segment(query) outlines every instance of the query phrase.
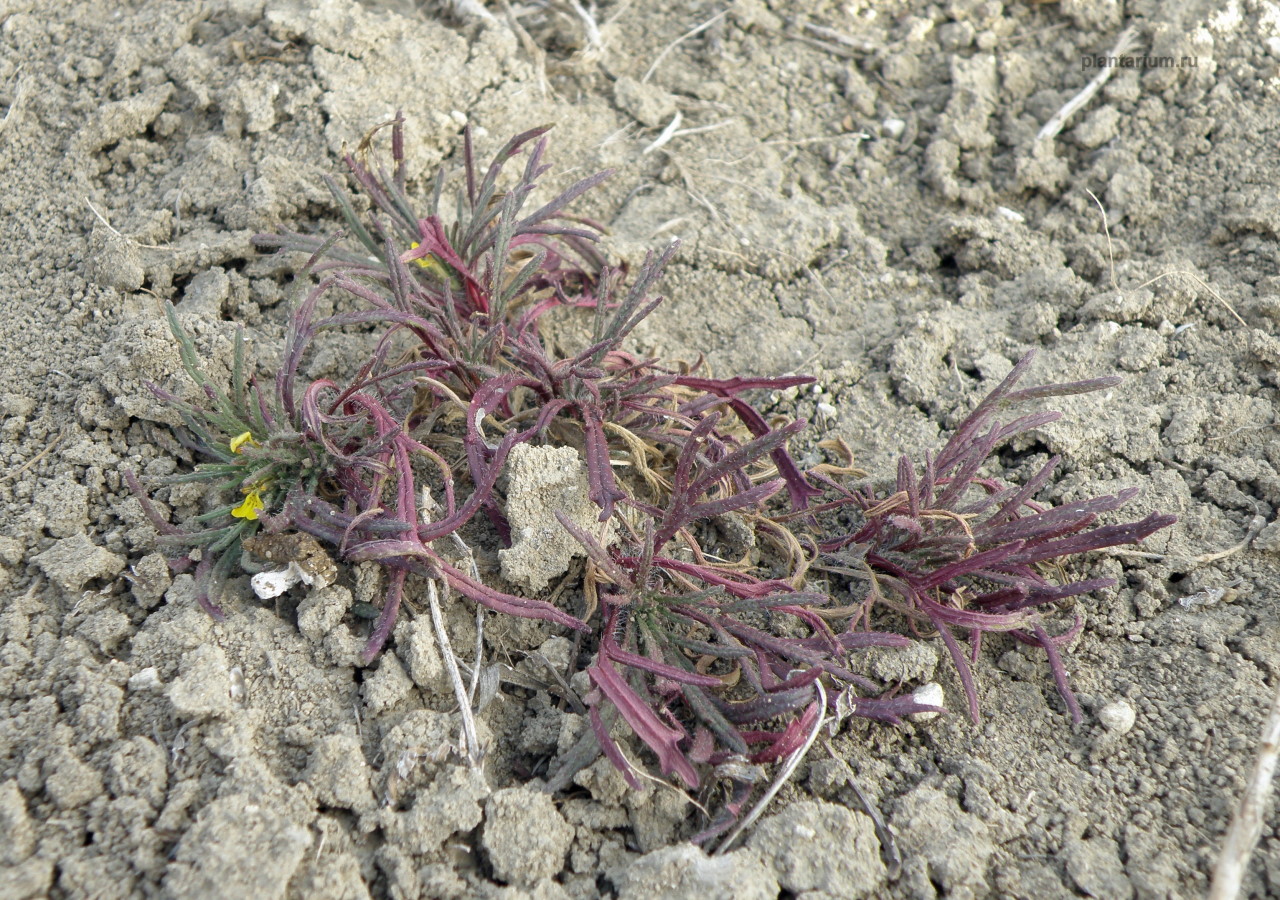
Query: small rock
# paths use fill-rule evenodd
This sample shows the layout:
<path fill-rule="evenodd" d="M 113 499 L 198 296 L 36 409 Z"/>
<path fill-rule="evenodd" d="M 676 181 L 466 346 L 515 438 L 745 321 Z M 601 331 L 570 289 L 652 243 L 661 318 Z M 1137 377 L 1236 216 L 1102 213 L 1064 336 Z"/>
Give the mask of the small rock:
<path fill-rule="evenodd" d="M 230 667 L 223 651 L 214 645 L 202 645 L 184 654 L 180 666 L 180 674 L 169 686 L 168 696 L 178 718 L 199 718 L 224 714 L 232 710 Z"/>
<path fill-rule="evenodd" d="M 242 80 L 235 83 L 230 92 L 231 96 L 228 115 L 224 117 L 224 125 L 232 134 L 236 130 L 235 125 L 241 126 L 245 132 L 255 134 L 270 130 L 277 120 L 275 102 L 281 92 L 281 85 L 273 80 L 262 80 L 256 78 L 252 80 Z M 233 123 L 228 121 L 234 117 L 237 121 Z"/>
<path fill-rule="evenodd" d="M 25 798 L 15 781 L 11 779 L 0 785 L 0 835 L 4 836 L 0 844 L 0 865 L 11 866 L 22 862 L 30 857 L 35 847 L 35 832 L 29 815 Z"/>
<path fill-rule="evenodd" d="M 53 860 L 34 856 L 21 864 L 11 867 L 0 868 L 0 896 L 6 900 L 21 900 L 49 896 L 53 878 Z"/>
<path fill-rule="evenodd" d="M 1113 898 L 1117 900 L 1130 900 L 1134 895 L 1133 886 L 1126 874 L 1119 847 L 1116 841 L 1103 835 L 1086 840 L 1070 840 L 1064 847 L 1062 853 L 1065 858 L 1067 872 L 1071 879 L 1086 896 Z"/>
<path fill-rule="evenodd" d="M 370 771 L 359 741 L 353 734 L 337 734 L 324 737 L 313 748 L 305 779 L 315 791 L 317 799 L 326 806 L 347 809 L 357 813 L 362 813 L 374 810 L 376 803 L 370 782 Z"/>
<path fill-rule="evenodd" d="M 1254 540 L 1252 547 L 1262 552 L 1273 553 L 1280 553 L 1280 522 L 1272 522 L 1263 528 Z"/>
<path fill-rule="evenodd" d="M 1118 134 L 1118 126 L 1121 114 L 1112 106 L 1104 106 L 1094 111 L 1082 122 L 1071 131 L 1071 136 L 1077 145 L 1086 149 L 1094 149 L 1108 142 Z"/>
<path fill-rule="evenodd" d="M 738 850 L 722 856 L 708 857 L 700 848 L 684 843 L 653 851 L 637 860 L 623 871 L 615 880 L 618 890 L 618 900 L 682 900 L 693 897 L 699 900 L 774 900 L 779 894 L 778 882 L 755 850 Z"/>
<path fill-rule="evenodd" d="M 922 704 L 941 707 L 945 707 L 945 697 L 941 685 L 935 682 L 930 682 L 914 690 L 911 695 L 913 699 Z M 936 718 L 941 714 L 936 712 L 928 711 L 911 714 L 910 718 L 917 721 L 929 721 Z"/>
<path fill-rule="evenodd" d="M 102 104 L 77 134 L 76 147 L 81 153 L 93 153 L 124 138 L 140 133 L 159 116 L 175 89 L 173 84 L 167 83 L 149 88 L 123 100 Z"/>
<path fill-rule="evenodd" d="M 81 590 L 89 580 L 114 578 L 125 569 L 126 559 L 94 544 L 83 531 L 56 542 L 51 548 L 31 558 L 51 580 L 66 592 L 73 593 Z"/>
<path fill-rule="evenodd" d="M 133 596 L 140 606 L 149 610 L 157 606 L 172 583 L 172 579 L 169 566 L 164 556 L 158 553 L 152 553 L 143 557 L 138 563 L 131 567 L 127 579 L 131 584 Z"/>
<path fill-rule="evenodd" d="M 133 674 L 128 680 L 127 685 L 131 692 L 150 692 L 158 690 L 163 686 L 156 667 L 149 666 Z"/>
<path fill-rule="evenodd" d="M 339 667 L 355 667 L 361 665 L 361 659 L 365 643 L 363 639 L 355 634 L 347 624 L 340 623 L 325 635 L 322 642 L 322 647 L 326 656 L 332 665 Z"/>
<path fill-rule="evenodd" d="M 112 654 L 134 631 L 131 621 L 123 612 L 113 608 L 105 608 L 90 616 L 74 630 L 77 635 L 95 646 L 105 654 Z"/>
<path fill-rule="evenodd" d="M 25 552 L 24 543 L 14 538 L 0 535 L 0 565 L 7 567 L 17 567 L 22 560 Z"/>
<path fill-rule="evenodd" d="M 751 836 L 748 846 L 762 857 L 766 865 L 771 867 L 779 885 L 786 890 L 797 893 L 815 891 L 831 896 L 850 898 L 874 896 L 887 877 L 874 827 L 869 818 L 840 806 L 823 802 L 801 801 L 762 821 Z"/>
<path fill-rule="evenodd" d="M 450 693 L 451 687 L 432 625 L 427 616 L 410 620 L 402 619 L 396 625 L 396 640 L 397 654 L 404 654 L 411 679 L 420 688 L 430 694 L 446 695 Z"/>
<path fill-rule="evenodd" d="M 75 809 L 101 795 L 104 789 L 101 777 L 98 772 L 86 764 L 66 746 L 58 748 L 44 763 L 45 791 L 61 811 Z"/>
<path fill-rule="evenodd" d="M 164 895 L 191 898 L 251 897 L 257 900 L 273 900 L 285 897 L 288 884 L 313 839 L 307 829 L 291 821 L 257 797 L 246 794 L 234 794 L 216 799 L 201 810 L 195 825 L 184 834 L 164 875 Z"/>
<path fill-rule="evenodd" d="M 389 829 L 398 845 L 416 854 L 424 855 L 435 853 L 452 835 L 473 830 L 482 820 L 481 803 L 490 792 L 482 773 L 467 766 L 451 766 L 439 774 L 426 789 L 420 792 L 409 812 L 395 816 Z M 521 834 L 518 840 L 536 844 L 539 838 L 532 830 L 527 834 Z"/>
<path fill-rule="evenodd" d="M 784 22 L 761 0 L 735 0 L 729 7 L 732 21 L 745 30 L 756 29 L 766 34 L 772 34 L 784 28 Z"/>
<path fill-rule="evenodd" d="M 376 716 L 393 707 L 406 697 L 413 688 L 413 683 L 394 653 L 384 652 L 379 660 L 377 670 L 365 679 L 362 689 L 367 715 Z"/>
<path fill-rule="evenodd" d="M 496 876 L 506 882 L 531 887 L 544 880 L 552 878 L 562 870 L 575 831 L 563 818 L 549 795 L 527 785 L 497 791 L 489 799 L 486 806 L 482 841 Z"/>
<path fill-rule="evenodd" d="M 897 833 L 904 862 L 904 878 L 908 884 L 923 888 L 931 885 L 946 896 L 986 896 L 986 875 L 990 858 L 997 851 L 991 829 L 980 817 L 962 810 L 956 801 L 938 789 L 926 786 L 915 789 L 898 800 L 891 825 Z"/>
<path fill-rule="evenodd" d="M 1107 32 L 1119 26 L 1124 16 L 1124 5 L 1118 0 L 1062 0 L 1059 13 L 1069 18 L 1082 30 Z"/>
<path fill-rule="evenodd" d="M 353 596 L 349 589 L 340 585 L 331 585 L 322 589 L 310 591 L 298 605 L 298 626 L 302 634 L 314 643 L 322 643 L 326 635 L 337 627 L 353 603 Z"/>
<path fill-rule="evenodd" d="M 512 548 L 498 551 L 504 578 L 533 592 L 541 591 L 555 578 L 566 572 L 572 559 L 584 555 L 583 548 L 558 522 L 554 513 L 558 511 L 607 546 L 616 540 L 616 530 L 612 521 L 603 526 L 599 522 L 600 510 L 589 498 L 586 472 L 576 450 L 570 447 L 538 447 L 522 444 L 513 448 L 508 459 L 509 484 L 506 510 L 511 529 Z"/>
<path fill-rule="evenodd" d="M 91 274 L 96 285 L 126 293 L 131 293 L 140 289 L 146 279 L 138 243 L 103 227 L 95 227 L 90 239 L 92 261 Z"/>
<path fill-rule="evenodd" d="M 622 76 L 614 83 L 614 93 L 615 101 L 620 108 L 640 122 L 652 128 L 665 126 L 672 118 L 676 112 L 676 97 L 653 85 L 641 82 L 628 76 Z"/>
<path fill-rule="evenodd" d="M 117 742 L 110 755 L 107 768 L 107 787 L 116 798 L 126 797 L 141 800 L 154 810 L 159 810 L 163 805 L 167 795 L 168 780 L 167 767 L 169 762 L 168 751 L 149 738 L 141 736 L 135 736 L 127 740 Z"/>
<path fill-rule="evenodd" d="M 872 647 L 860 652 L 858 658 L 860 670 L 886 685 L 926 681 L 933 677 L 938 661 L 938 651 L 931 645 L 922 641 L 915 641 L 905 647 Z"/>
<path fill-rule="evenodd" d="M 223 304 L 230 292 L 230 281 L 223 267 L 214 266 L 195 275 L 187 286 L 182 300 L 176 307 L 178 312 L 185 315 L 196 315 L 215 321 L 221 318 Z"/>
<path fill-rule="evenodd" d="M 1128 733 L 1136 723 L 1136 713 L 1132 705 L 1126 701 L 1120 700 L 1105 705 L 1097 711 L 1097 718 L 1106 730 L 1119 736 Z"/>
<path fill-rule="evenodd" d="M 43 513 L 43 527 L 55 538 L 68 538 L 80 532 L 89 524 L 88 501 L 88 489 L 69 475 L 63 475 L 39 490 L 34 497 L 33 506 Z"/>

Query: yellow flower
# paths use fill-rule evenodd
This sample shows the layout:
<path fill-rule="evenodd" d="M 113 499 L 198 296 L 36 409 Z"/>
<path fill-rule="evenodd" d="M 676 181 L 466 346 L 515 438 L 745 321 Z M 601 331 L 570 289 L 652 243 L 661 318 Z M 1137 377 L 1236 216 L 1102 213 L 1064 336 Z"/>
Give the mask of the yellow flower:
<path fill-rule="evenodd" d="M 265 506 L 260 494 L 260 488 L 255 488 L 248 491 L 244 500 L 240 505 L 231 511 L 232 517 L 251 520 L 258 520 L 260 512 Z"/>
<path fill-rule="evenodd" d="M 414 261 L 421 267 L 429 270 L 439 277 L 443 278 L 447 278 L 447 271 L 445 268 L 435 256 L 429 253 L 424 257 Z M 416 249 L 421 245 L 417 242 L 411 242 L 411 248 Z"/>
<path fill-rule="evenodd" d="M 251 432 L 247 431 L 231 439 L 229 447 L 232 453 L 240 453 L 242 448 L 247 444 L 255 448 L 261 446 L 252 436 Z"/>

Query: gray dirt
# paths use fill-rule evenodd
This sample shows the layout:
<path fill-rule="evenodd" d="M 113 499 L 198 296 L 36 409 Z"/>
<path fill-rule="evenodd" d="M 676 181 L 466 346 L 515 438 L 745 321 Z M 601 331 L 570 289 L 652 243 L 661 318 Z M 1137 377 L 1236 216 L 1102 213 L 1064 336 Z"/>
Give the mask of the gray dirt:
<path fill-rule="evenodd" d="M 1062 1 L 1058 3 L 780 0 L 604 2 L 595 43 L 570 3 L 540 2 L 488 5 L 494 22 L 467 16 L 474 3 L 230 0 L 0 1 L 0 637 L 0 897 L 569 898 L 612 897 L 1175 898 L 1203 896 L 1280 670 L 1280 445 L 1274 409 L 1280 377 L 1280 17 L 1270 3 Z M 985 642 L 977 668 L 982 721 L 969 722 L 952 668 L 928 653 L 873 664 L 890 683 L 941 682 L 952 715 L 890 728 L 856 720 L 815 751 L 734 853 L 712 858 L 684 843 L 701 815 L 680 792 L 655 784 L 635 793 L 601 760 L 554 799 L 538 790 L 542 762 L 572 747 L 586 723 L 559 707 L 552 674 L 569 660 L 570 642 L 543 623 L 489 621 L 489 693 L 477 727 L 491 753 L 483 773 L 459 763 L 457 710 L 427 616 L 405 619 L 375 666 L 357 667 L 363 636 L 348 610 L 377 595 L 377 570 L 359 569 L 294 604 L 262 605 L 241 580 L 229 591 L 226 623 L 197 609 L 189 575 L 170 576 L 121 468 L 155 481 L 185 457 L 146 381 L 187 393 L 159 304 L 173 300 L 213 379 L 226 378 L 235 323 L 245 326 L 258 367 L 269 373 L 287 312 L 285 269 L 250 245 L 257 229 L 332 229 L 338 213 L 321 180 L 368 129 L 402 109 L 407 119 L 412 179 L 421 187 L 440 162 L 456 163 L 462 125 L 473 125 L 482 159 L 511 133 L 552 122 L 556 185 L 606 167 L 618 172 L 577 210 L 609 224 L 609 254 L 632 262 L 677 236 L 683 243 L 661 286 L 669 301 L 632 336 L 636 353 L 707 361 L 715 374 L 813 372 L 818 385 L 761 398 L 770 412 L 811 419 L 817 431 L 796 449 L 815 463 L 819 437 L 845 439 L 864 468 L 889 472 L 899 454 L 932 448 L 1027 349 L 1040 350 L 1032 378 L 1063 381 L 1120 371 L 1124 384 L 1066 404 L 1064 420 L 1036 432 L 1003 457 L 1016 478 L 1061 453 L 1064 473 L 1043 499 L 1061 503 L 1140 484 L 1130 515 L 1175 512 L 1181 521 L 1134 553 L 1095 554 L 1078 567 L 1120 585 L 1076 604 L 1087 625 L 1066 659 L 1086 720 L 1072 727 L 1042 659 L 999 637 Z M 1120 69 L 1055 139 L 1036 133 L 1092 77 L 1080 57 L 1109 51 L 1123 25 L 1138 26 L 1141 52 L 1189 62 L 1172 68 Z M 1280 896 L 1280 818 L 1270 814 L 1246 886 L 1248 897 Z M 445 611 L 455 649 L 468 660 L 476 641 L 473 612 L 456 602 Z M 887 864 L 855 784 L 894 833 L 902 869 Z M 174 487 L 158 497 L 177 521 L 201 511 L 200 491 Z M 510 580 L 553 587 L 569 562 L 525 571 L 507 557 Z M 349 348 L 338 345 L 310 362 L 313 377 L 341 370 Z M 582 324 L 560 315 L 555 336 L 571 345 Z M 653 146 L 677 113 L 683 130 Z"/>

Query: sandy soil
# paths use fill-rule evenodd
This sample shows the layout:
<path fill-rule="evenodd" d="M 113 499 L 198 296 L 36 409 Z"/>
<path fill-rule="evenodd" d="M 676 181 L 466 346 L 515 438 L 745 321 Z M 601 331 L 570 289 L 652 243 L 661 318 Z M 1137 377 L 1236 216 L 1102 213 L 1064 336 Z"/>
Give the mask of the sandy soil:
<path fill-rule="evenodd" d="M 1280 669 L 1279 553 L 1280 441 L 1273 429 L 1280 357 L 1280 12 L 1269 2 L 847 2 L 763 0 L 604 3 L 595 43 L 567 2 L 517 5 L 525 32 L 432 8 L 259 0 L 0 1 L 0 460 L 0 897 L 778 897 L 1201 897 Z M 550 797 L 536 786 L 583 725 L 537 687 L 570 646 L 548 626 L 489 621 L 489 658 L 515 667 L 480 719 L 492 751 L 482 774 L 451 756 L 458 721 L 426 619 L 407 617 L 375 668 L 355 667 L 361 625 L 346 610 L 372 593 L 367 571 L 346 572 L 336 586 L 271 607 L 233 589 L 225 624 L 195 608 L 189 577 L 172 578 L 119 471 L 128 465 L 153 478 L 175 471 L 183 457 L 143 379 L 178 383 L 158 298 L 179 301 L 211 366 L 225 365 L 234 322 L 246 325 L 264 370 L 284 326 L 286 270 L 249 244 L 256 229 L 332 227 L 336 212 L 322 183 L 341 149 L 399 108 L 408 116 L 414 177 L 455 156 L 463 123 L 478 129 L 482 155 L 512 132 L 551 121 L 558 183 L 609 166 L 619 172 L 581 208 L 610 225 L 610 253 L 629 260 L 677 235 L 685 242 L 662 287 L 670 301 L 634 337 L 640 350 L 685 359 L 706 352 L 716 374 L 814 372 L 821 389 L 766 398 L 775 410 L 817 421 L 803 454 L 825 435 L 847 439 L 865 467 L 887 472 L 898 452 L 929 449 L 1026 349 L 1039 348 L 1036 378 L 1062 380 L 1121 371 L 1121 387 L 1065 404 L 1068 416 L 1003 457 L 1015 478 L 1061 452 L 1066 470 L 1045 498 L 1062 502 L 1141 484 L 1132 512 L 1171 511 L 1182 521 L 1134 553 L 1090 557 L 1080 571 L 1119 578 L 1119 588 L 1079 603 L 1088 624 L 1067 661 L 1087 717 L 1073 728 L 1040 657 L 991 639 L 977 667 L 983 717 L 976 727 L 961 713 L 896 729 L 857 723 L 814 752 L 739 851 L 711 859 L 685 842 L 699 816 L 681 794 L 657 786 L 631 793 L 604 762 L 580 773 L 573 791 Z M 1124 24 L 1139 28 L 1139 52 L 1195 60 L 1194 68 L 1120 69 L 1056 139 L 1036 141 L 1041 126 L 1092 77 L 1080 56 L 1108 52 Z M 1272 815 L 1247 885 L 1250 897 L 1280 896 L 1280 841 Z M 950 709 L 963 709 L 954 674 L 927 651 L 886 677 L 943 683 Z M 892 873 L 853 784 L 886 818 L 902 862 Z M 449 621 L 463 657 L 474 643 L 472 612 L 458 604 Z M 200 496 L 176 489 L 161 498 L 178 516 L 196 511 Z M 342 367 L 337 350 L 314 361 L 312 375 Z M 651 147 L 678 112 L 684 132 Z"/>

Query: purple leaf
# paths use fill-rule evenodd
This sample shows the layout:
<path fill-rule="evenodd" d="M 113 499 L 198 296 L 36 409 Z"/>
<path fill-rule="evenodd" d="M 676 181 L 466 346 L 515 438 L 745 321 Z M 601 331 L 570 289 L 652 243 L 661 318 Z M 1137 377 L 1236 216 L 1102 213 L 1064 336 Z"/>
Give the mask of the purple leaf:
<path fill-rule="evenodd" d="M 687 757 L 677 746 L 685 735 L 661 721 L 646 702 L 639 697 L 607 660 L 599 659 L 587 671 L 592 681 L 612 704 L 638 737 L 657 755 L 663 774 L 678 774 L 689 788 L 696 788 L 699 782 L 697 774 Z"/>

